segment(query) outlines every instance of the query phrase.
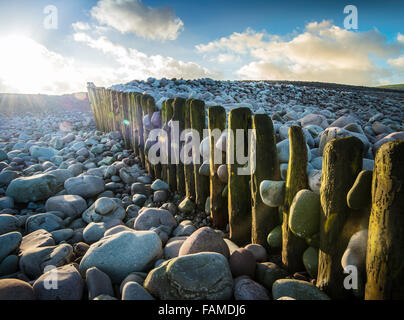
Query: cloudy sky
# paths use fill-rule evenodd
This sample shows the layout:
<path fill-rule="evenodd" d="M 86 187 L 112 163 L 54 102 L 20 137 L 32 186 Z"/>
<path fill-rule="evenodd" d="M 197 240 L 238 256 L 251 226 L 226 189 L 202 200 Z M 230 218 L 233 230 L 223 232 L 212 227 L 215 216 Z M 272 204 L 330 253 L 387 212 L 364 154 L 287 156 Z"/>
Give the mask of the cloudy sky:
<path fill-rule="evenodd" d="M 191 0 L 90 0 L 86 1 L 38 0 L 0 0 L 0 92 L 44 93 L 55 94 L 83 91 L 90 80 L 100 87 L 151 77 L 181 78 L 188 79 L 208 77 L 216 79 L 253 79 L 322 81 L 360 85 L 375 85 L 395 83 L 404 83 L 404 26 L 403 22 L 404 0 L 366 1 L 329 1 L 297 0 L 282 1 L 262 0 Z M 358 11 L 358 29 L 345 29 L 344 21 L 347 16 L 344 12 L 345 5 L 355 5 Z"/>

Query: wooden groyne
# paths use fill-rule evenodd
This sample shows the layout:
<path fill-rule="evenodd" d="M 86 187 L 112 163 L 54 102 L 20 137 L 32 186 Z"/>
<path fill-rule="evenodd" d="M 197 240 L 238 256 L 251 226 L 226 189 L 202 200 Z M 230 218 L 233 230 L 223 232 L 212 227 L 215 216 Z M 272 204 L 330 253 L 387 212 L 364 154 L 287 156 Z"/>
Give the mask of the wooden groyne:
<path fill-rule="evenodd" d="M 307 173 L 308 160 L 305 139 L 300 127 L 291 127 L 289 134 L 290 156 L 283 201 L 279 208 L 264 205 L 259 190 L 263 181 L 280 182 L 279 164 L 272 120 L 267 115 L 253 115 L 248 108 L 239 108 L 231 110 L 228 120 L 225 110 L 219 106 L 206 108 L 202 100 L 176 98 L 164 101 L 159 111 L 152 96 L 131 92 L 119 92 L 103 88 L 88 86 L 88 93 L 97 128 L 102 132 L 120 131 L 127 147 L 132 149 L 151 176 L 167 181 L 172 191 L 188 197 L 195 202 L 199 210 L 204 210 L 206 202 L 213 222 L 216 228 L 224 229 L 229 223 L 230 239 L 240 246 L 250 243 L 258 243 L 272 250 L 265 241 L 268 233 L 282 225 L 282 243 L 278 251 L 282 256 L 283 266 L 291 272 L 301 271 L 304 266 L 303 255 L 309 246 L 318 251 L 318 267 L 317 286 L 333 298 L 342 299 L 352 297 L 352 290 L 344 286 L 345 273 L 341 261 L 352 236 L 362 228 L 368 230 L 369 238 L 364 242 L 366 254 L 364 273 L 365 288 L 359 296 L 366 299 L 404 299 L 404 141 L 390 142 L 380 148 L 376 156 L 371 195 L 367 206 L 353 209 L 347 197 L 361 183 L 355 183 L 362 171 L 362 142 L 355 138 L 334 139 L 329 142 L 324 150 L 322 184 L 318 201 L 319 216 L 314 216 L 315 221 L 304 221 L 305 215 L 298 219 L 318 227 L 315 234 L 303 235 L 296 231 L 299 226 L 294 225 L 300 198 L 309 187 Z M 178 162 L 165 164 L 151 164 L 148 157 L 148 149 L 154 141 L 149 141 L 149 133 L 154 128 L 161 128 L 168 133 L 172 130 L 172 121 L 179 121 L 179 130 L 192 129 L 201 134 L 204 128 L 209 130 L 210 170 L 207 175 L 200 175 L 201 165 Z M 248 176 L 240 176 L 236 173 L 240 165 L 228 161 L 233 155 L 232 144 L 239 144 L 239 137 L 234 134 L 232 139 L 227 138 L 224 151 L 216 147 L 215 129 L 225 130 L 254 129 L 251 137 L 245 135 L 243 145 L 248 146 L 247 139 L 256 139 L 251 151 L 257 161 Z M 212 160 L 220 158 L 227 167 L 227 184 L 217 176 L 220 165 Z M 168 134 L 169 160 L 171 156 L 173 142 Z M 175 146 L 182 151 L 182 145 Z M 179 151 L 174 159 L 180 155 Z"/>

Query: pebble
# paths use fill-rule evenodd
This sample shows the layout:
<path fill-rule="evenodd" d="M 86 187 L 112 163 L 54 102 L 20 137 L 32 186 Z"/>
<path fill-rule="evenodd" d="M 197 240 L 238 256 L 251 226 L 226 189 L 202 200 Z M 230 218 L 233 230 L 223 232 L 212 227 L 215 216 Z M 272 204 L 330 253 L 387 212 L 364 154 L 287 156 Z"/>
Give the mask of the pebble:
<path fill-rule="evenodd" d="M 164 262 L 160 266 L 149 273 L 144 284 L 145 289 L 155 297 L 161 300 L 229 300 L 233 294 L 233 278 L 226 258 L 221 254 L 210 252 L 206 252 L 181 256 Z"/>
<path fill-rule="evenodd" d="M 90 246 L 90 247 L 82 259 L 80 265 L 80 271 L 83 275 L 90 267 L 96 267 L 102 270 L 109 275 L 113 283 L 119 283 L 128 275 L 133 272 L 147 270 L 150 265 L 162 255 L 162 244 L 160 239 L 155 232 L 149 231 L 139 231 L 131 232 L 127 231 L 112 235 L 104 238 Z M 110 252 L 114 252 L 113 256 Z"/>
<path fill-rule="evenodd" d="M 229 249 L 220 232 L 216 231 L 209 227 L 203 227 L 194 232 L 183 244 L 179 252 L 179 256 L 181 256 L 203 252 L 214 252 L 219 253 L 228 258 L 230 257 L 230 253 Z"/>
<path fill-rule="evenodd" d="M 315 286 L 308 282 L 300 280 L 288 279 L 280 279 L 275 281 L 272 288 L 272 295 L 274 299 L 276 299 L 287 296 L 293 298 L 297 300 L 330 300 L 330 298 L 323 292 Z"/>
<path fill-rule="evenodd" d="M 21 233 L 17 232 L 9 232 L 11 233 L 4 234 L 0 236 L 0 262 L 10 254 L 16 250 L 19 246 L 22 240 L 22 236 Z"/>
<path fill-rule="evenodd" d="M 65 213 L 68 217 L 76 218 L 80 216 L 87 208 L 87 204 L 85 200 L 81 197 L 77 195 L 60 195 L 62 196 L 57 196 L 49 198 L 46 202 L 45 206 L 45 210 L 49 212 L 50 211 L 59 211 Z"/>
<path fill-rule="evenodd" d="M 96 267 L 92 267 L 86 270 L 86 281 L 88 289 L 89 299 L 90 301 L 97 297 L 101 295 L 105 295 L 114 296 L 114 292 L 111 280 L 108 275 Z"/>
<path fill-rule="evenodd" d="M 253 278 L 255 274 L 256 265 L 256 261 L 255 257 L 252 252 L 244 248 L 241 248 L 234 251 L 231 255 L 229 259 L 229 263 L 230 267 L 233 277 L 244 276 L 244 275 Z"/>
<path fill-rule="evenodd" d="M 140 301 L 155 300 L 139 283 L 135 282 L 127 282 L 123 288 L 122 293 L 122 300 L 131 300 Z"/>
<path fill-rule="evenodd" d="M 31 285 L 24 281 L 16 279 L 0 279 L 0 300 L 35 300 L 35 296 L 34 291 Z"/>
<path fill-rule="evenodd" d="M 246 301 L 251 300 L 270 300 L 269 295 L 267 289 L 258 283 L 247 277 L 239 277 L 235 279 L 235 283 L 234 294 L 235 300 L 242 300 Z"/>
<path fill-rule="evenodd" d="M 34 282 L 33 286 L 36 298 L 40 300 L 80 300 L 82 299 L 84 290 L 84 281 L 78 271 L 78 266 L 74 264 L 68 264 L 70 265 L 65 265 L 58 268 L 54 268 L 43 274 Z"/>

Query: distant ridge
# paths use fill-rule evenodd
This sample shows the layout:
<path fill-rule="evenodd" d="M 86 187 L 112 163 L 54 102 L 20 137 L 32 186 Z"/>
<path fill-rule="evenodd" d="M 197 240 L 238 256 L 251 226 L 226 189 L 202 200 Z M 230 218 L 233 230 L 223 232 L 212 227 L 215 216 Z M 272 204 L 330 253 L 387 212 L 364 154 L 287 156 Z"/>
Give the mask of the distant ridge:
<path fill-rule="evenodd" d="M 62 111 L 90 111 L 90 104 L 87 93 L 81 92 L 83 93 L 79 93 L 60 95 L 28 94 L 20 94 L 0 93 L 0 113 L 7 114 L 16 114 L 27 112 L 37 112 Z"/>
<path fill-rule="evenodd" d="M 404 90 L 404 84 L 394 84 L 396 85 L 391 85 L 379 86 L 378 88 L 394 89 L 397 90 Z"/>

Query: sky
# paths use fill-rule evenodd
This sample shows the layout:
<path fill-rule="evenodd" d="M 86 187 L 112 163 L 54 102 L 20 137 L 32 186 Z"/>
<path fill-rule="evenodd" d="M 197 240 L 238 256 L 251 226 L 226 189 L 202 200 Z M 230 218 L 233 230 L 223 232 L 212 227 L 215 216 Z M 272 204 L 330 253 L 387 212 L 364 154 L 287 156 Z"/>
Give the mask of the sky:
<path fill-rule="evenodd" d="M 282 80 L 315 81 L 374 86 L 387 84 L 404 83 L 404 0 L 369 1 L 305 0 L 274 1 L 270 0 L 170 0 L 93 0 L 89 1 L 35 0 L 0 1 L 0 92 L 59 94 L 85 91 L 87 81 L 105 87 L 134 80 L 145 80 L 150 77 L 182 78 L 186 79 L 209 78 L 221 80 Z"/>

